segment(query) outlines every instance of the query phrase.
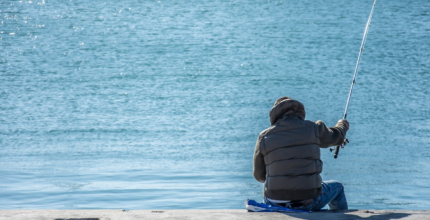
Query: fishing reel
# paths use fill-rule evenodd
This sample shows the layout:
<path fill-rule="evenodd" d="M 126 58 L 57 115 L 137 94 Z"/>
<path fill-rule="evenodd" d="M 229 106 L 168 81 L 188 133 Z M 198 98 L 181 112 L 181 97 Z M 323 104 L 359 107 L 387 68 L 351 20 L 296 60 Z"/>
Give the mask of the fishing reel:
<path fill-rule="evenodd" d="M 349 141 L 347 138 L 345 138 L 342 144 L 337 147 L 339 147 L 344 148 L 346 145 L 347 143 L 348 145 Z M 330 152 L 331 152 L 336 149 L 330 148 Z"/>

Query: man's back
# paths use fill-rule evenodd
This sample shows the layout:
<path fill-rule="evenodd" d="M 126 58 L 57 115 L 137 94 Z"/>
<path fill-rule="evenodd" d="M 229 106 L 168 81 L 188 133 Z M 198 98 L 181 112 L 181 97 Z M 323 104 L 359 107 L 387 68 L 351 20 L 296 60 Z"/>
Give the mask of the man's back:
<path fill-rule="evenodd" d="M 263 132 L 260 137 L 260 150 L 264 160 L 265 166 L 255 167 L 255 174 L 260 173 L 259 179 L 261 180 L 263 172 L 257 170 L 264 169 L 265 187 L 264 193 L 266 197 L 278 200 L 301 200 L 315 198 L 320 194 L 321 184 L 322 181 L 320 175 L 322 168 L 322 162 L 320 159 L 320 150 L 318 145 L 319 141 L 317 137 L 316 125 L 312 122 L 302 120 L 294 115 L 280 120 L 274 125 Z"/>

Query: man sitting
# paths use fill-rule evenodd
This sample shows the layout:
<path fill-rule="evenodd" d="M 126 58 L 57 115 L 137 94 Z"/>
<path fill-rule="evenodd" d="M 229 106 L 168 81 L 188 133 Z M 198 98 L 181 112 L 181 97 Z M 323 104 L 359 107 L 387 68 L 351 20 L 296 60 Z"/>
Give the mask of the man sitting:
<path fill-rule="evenodd" d="M 349 121 L 340 119 L 334 127 L 328 127 L 321 121 L 314 122 L 305 119 L 305 112 L 304 105 L 300 102 L 287 97 L 282 97 L 277 100 L 270 111 L 270 117 L 271 127 L 261 132 L 256 143 L 253 161 L 253 174 L 255 179 L 260 182 L 264 183 L 264 200 L 266 204 L 302 210 L 315 211 L 322 209 L 325 205 L 329 205 L 330 210 L 347 210 L 348 208 L 343 186 L 340 182 L 334 181 L 322 181 L 320 174 L 322 171 L 323 163 L 320 159 L 320 148 L 325 148 L 340 145 L 344 142 L 346 133 L 349 128 Z"/>

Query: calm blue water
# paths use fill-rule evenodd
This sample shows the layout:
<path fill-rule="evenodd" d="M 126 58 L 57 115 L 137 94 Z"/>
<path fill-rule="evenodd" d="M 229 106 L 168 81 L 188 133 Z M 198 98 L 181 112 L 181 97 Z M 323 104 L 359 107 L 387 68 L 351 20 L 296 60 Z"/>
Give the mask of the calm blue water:
<path fill-rule="evenodd" d="M 246 198 L 261 201 L 262 185 L 252 178 L 252 158 L 257 134 L 269 126 L 268 111 L 276 99 L 286 95 L 302 101 L 306 107 L 308 120 L 322 120 L 331 127 L 342 117 L 364 29 L 373 1 L 309 1 L 272 0 L 192 1 L 167 0 L 157 1 L 88 1 L 79 0 L 57 1 L 45 0 L 23 1 L 1 0 L 0 8 L 0 209 L 241 209 Z M 325 180 L 334 179 L 344 182 L 350 207 L 354 209 L 429 209 L 430 203 L 430 98 L 430 2 L 423 0 L 379 0 L 376 5 L 348 115 L 351 127 L 348 137 L 351 141 L 336 160 L 328 150 L 323 151 L 324 170 L 322 174 Z"/>

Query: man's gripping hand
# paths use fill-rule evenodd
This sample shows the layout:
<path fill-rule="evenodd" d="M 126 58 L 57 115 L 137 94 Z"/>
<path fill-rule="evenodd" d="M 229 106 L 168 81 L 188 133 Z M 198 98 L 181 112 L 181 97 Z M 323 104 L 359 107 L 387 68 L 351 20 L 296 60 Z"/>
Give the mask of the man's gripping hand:
<path fill-rule="evenodd" d="M 339 123 L 340 122 L 344 123 L 348 131 L 349 129 L 349 123 L 346 119 L 342 119 L 337 122 Z"/>

